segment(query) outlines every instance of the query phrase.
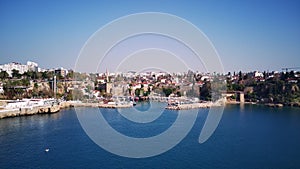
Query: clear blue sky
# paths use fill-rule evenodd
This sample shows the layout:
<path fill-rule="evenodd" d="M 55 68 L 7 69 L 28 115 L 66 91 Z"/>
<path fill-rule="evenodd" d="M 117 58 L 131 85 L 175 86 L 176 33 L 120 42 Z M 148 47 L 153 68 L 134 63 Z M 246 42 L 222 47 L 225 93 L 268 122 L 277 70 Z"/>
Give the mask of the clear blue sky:
<path fill-rule="evenodd" d="M 73 68 L 77 57 L 81 48 L 89 37 L 100 28 L 109 22 L 125 15 L 141 12 L 161 12 L 173 14 L 183 18 L 191 22 L 205 33 L 215 46 L 218 51 L 226 72 L 228 71 L 273 70 L 281 70 L 282 67 L 289 67 L 300 66 L 300 1 L 296 0 L 281 1 L 273 0 L 267 1 L 263 0 L 235 1 L 230 0 L 218 1 L 169 1 L 165 0 L 161 1 L 82 1 L 60 0 L 0 0 L 0 64 L 2 64 L 14 61 L 24 63 L 28 60 L 34 61 L 39 63 L 40 67 L 47 68 L 60 67 Z"/>

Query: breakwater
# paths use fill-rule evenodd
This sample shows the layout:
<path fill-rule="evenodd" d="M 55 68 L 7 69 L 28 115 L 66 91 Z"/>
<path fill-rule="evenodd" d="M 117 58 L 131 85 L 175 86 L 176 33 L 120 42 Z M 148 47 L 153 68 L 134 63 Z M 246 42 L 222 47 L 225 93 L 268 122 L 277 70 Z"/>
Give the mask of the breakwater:
<path fill-rule="evenodd" d="M 5 108 L 0 109 L 0 119 L 4 118 L 21 116 L 25 116 L 37 114 L 47 114 L 56 113 L 60 111 L 62 109 L 73 107 L 90 107 L 109 108 L 127 108 L 132 107 L 132 104 L 113 104 L 93 103 L 87 103 L 72 101 L 64 101 L 54 105 L 36 106 L 32 106 L 16 108 L 5 109 Z"/>
<path fill-rule="evenodd" d="M 205 108 L 209 108 L 215 106 L 225 106 L 226 102 L 227 101 L 223 98 L 221 99 L 219 99 L 214 102 L 210 101 L 204 102 L 185 103 L 181 104 L 177 102 L 173 103 L 172 102 L 168 104 L 168 107 L 167 105 L 166 109 L 173 110 L 181 110 L 194 109 Z"/>
<path fill-rule="evenodd" d="M 166 109 L 173 110 L 185 110 L 190 109 L 205 108 L 210 108 L 213 104 L 212 102 L 209 102 L 205 103 L 196 103 L 186 104 L 174 105 L 170 105 L 166 107 Z"/>
<path fill-rule="evenodd" d="M 58 105 L 54 105 L 52 106 L 40 106 L 30 107 L 26 107 L 11 109 L 4 109 L 0 110 L 0 119 L 10 117 L 22 116 L 38 114 L 42 114 L 55 113 L 59 111 L 60 110 L 60 106 Z"/>
<path fill-rule="evenodd" d="M 112 104 L 96 103 L 90 103 L 76 102 L 70 101 L 72 102 L 63 102 L 62 104 L 62 108 L 69 107 L 91 107 L 108 108 L 128 108 L 133 106 L 134 105 L 127 103 L 129 104 Z"/>

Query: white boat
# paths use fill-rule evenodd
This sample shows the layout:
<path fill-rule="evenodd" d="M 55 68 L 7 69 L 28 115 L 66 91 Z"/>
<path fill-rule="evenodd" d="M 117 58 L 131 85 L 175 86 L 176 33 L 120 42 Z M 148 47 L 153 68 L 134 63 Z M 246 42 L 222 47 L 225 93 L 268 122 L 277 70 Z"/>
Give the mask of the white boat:
<path fill-rule="evenodd" d="M 134 101 L 130 101 L 130 104 L 134 106 L 136 105 L 136 102 Z"/>

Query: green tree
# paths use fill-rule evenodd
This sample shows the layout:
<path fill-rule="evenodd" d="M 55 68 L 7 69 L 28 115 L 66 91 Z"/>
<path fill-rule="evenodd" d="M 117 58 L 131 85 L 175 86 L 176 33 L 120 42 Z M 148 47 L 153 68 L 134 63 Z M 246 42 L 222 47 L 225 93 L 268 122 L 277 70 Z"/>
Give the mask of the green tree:
<path fill-rule="evenodd" d="M 30 85 L 30 81 L 27 79 L 21 79 L 20 85 L 21 84 L 23 86 L 29 86 Z"/>
<path fill-rule="evenodd" d="M 202 87 L 200 89 L 200 99 L 205 100 L 211 100 L 211 83 L 209 82 L 205 82 L 207 83 L 204 83 Z"/>
<path fill-rule="evenodd" d="M 294 71 L 290 71 L 289 76 L 290 78 L 294 78 L 295 76 L 295 75 Z"/>
<path fill-rule="evenodd" d="M 135 96 L 140 96 L 140 90 L 141 92 L 140 88 L 137 88 L 135 91 Z"/>
<path fill-rule="evenodd" d="M 74 77 L 74 71 L 73 70 L 69 70 L 68 74 L 66 76 L 67 79 L 73 79 Z"/>
<path fill-rule="evenodd" d="M 173 91 L 173 89 L 168 87 L 169 88 L 163 88 L 163 92 L 167 98 L 168 96 L 169 98 L 170 93 L 171 95 Z"/>
<path fill-rule="evenodd" d="M 5 71 L 1 71 L 0 74 L 0 79 L 2 79 L 3 80 L 8 78 L 9 76 L 9 74 Z"/>
<path fill-rule="evenodd" d="M 239 80 L 242 80 L 243 76 L 242 77 L 242 73 L 243 72 L 239 71 Z"/>
<path fill-rule="evenodd" d="M 12 72 L 12 77 L 15 78 L 20 78 L 21 77 L 21 73 L 20 75 L 19 70 L 13 69 Z"/>

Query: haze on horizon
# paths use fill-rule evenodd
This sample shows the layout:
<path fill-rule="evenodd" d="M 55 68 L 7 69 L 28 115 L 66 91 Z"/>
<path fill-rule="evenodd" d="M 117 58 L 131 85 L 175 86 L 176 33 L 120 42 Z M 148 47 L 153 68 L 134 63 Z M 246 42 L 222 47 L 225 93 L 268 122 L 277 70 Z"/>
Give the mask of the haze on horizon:
<path fill-rule="evenodd" d="M 24 1 L 16 1 L 2 0 L 0 3 L 0 20 L 1 24 L 0 31 L 0 64 L 12 62 L 17 62 L 26 63 L 28 60 L 36 62 L 43 68 L 52 68 L 61 67 L 73 69 L 77 58 L 82 47 L 91 35 L 106 24 L 120 17 L 131 14 L 145 12 L 160 12 L 173 14 L 189 21 L 199 28 L 211 41 L 217 50 L 224 67 L 225 72 L 231 71 L 278 70 L 285 67 L 299 67 L 300 46 L 300 1 L 264 1 L 255 0 L 243 1 L 191 1 L 187 3 L 183 1 L 145 1 L 141 2 L 123 1 L 92 1 L 87 3 L 83 1 L 40 1 L 36 0 Z M 107 69 L 110 69 L 109 64 Z"/>

